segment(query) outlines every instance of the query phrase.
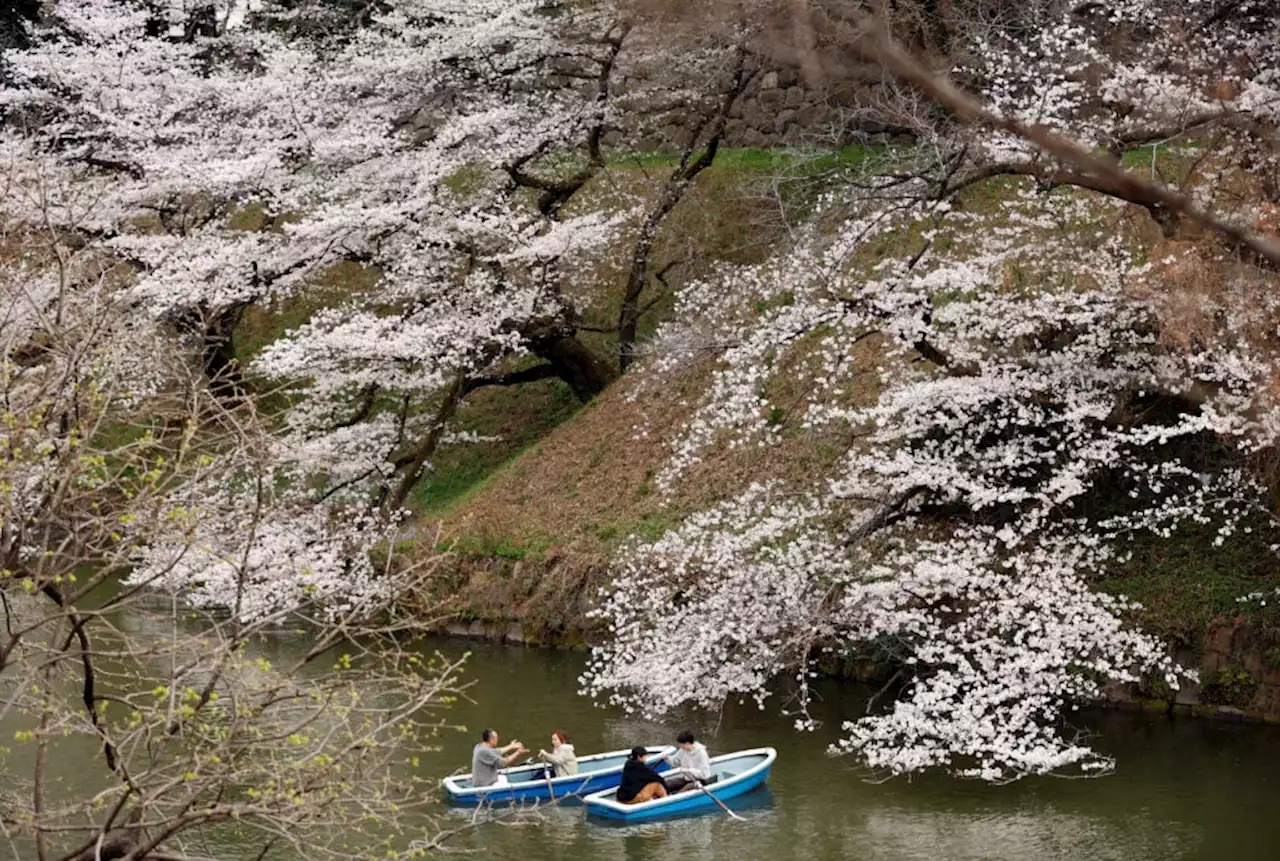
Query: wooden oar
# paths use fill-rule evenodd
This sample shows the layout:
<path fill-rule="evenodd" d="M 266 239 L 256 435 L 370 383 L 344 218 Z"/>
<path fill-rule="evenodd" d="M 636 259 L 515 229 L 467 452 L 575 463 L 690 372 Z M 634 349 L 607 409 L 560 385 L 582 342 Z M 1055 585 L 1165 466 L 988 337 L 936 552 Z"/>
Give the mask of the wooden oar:
<path fill-rule="evenodd" d="M 695 785 L 705 794 L 710 798 L 727 814 L 731 817 L 739 821 L 746 821 L 736 814 L 731 810 L 718 798 L 711 793 L 702 783 L 699 779 L 690 775 L 694 781 Z"/>
<path fill-rule="evenodd" d="M 537 762 L 543 767 L 543 772 L 550 798 L 553 802 L 555 799 L 554 789 L 551 781 L 551 777 L 546 767 L 546 763 L 531 756 L 529 760 L 525 764 L 529 764 Z"/>
<path fill-rule="evenodd" d="M 746 821 L 736 814 L 728 808 L 726 804 L 709 791 L 701 782 L 694 778 L 696 784 L 701 791 L 709 797 L 727 814 L 731 817 L 739 821 Z"/>

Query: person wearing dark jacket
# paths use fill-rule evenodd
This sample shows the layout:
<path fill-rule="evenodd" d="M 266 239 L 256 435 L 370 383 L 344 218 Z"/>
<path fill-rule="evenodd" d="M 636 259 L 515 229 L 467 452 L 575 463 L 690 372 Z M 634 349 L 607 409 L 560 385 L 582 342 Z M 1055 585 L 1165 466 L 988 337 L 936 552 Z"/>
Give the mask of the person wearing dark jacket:
<path fill-rule="evenodd" d="M 651 767 L 645 763 L 646 748 L 637 745 L 632 750 L 623 768 L 620 784 L 615 796 L 620 803 L 635 804 L 667 796 L 667 792 L 661 776 Z"/>

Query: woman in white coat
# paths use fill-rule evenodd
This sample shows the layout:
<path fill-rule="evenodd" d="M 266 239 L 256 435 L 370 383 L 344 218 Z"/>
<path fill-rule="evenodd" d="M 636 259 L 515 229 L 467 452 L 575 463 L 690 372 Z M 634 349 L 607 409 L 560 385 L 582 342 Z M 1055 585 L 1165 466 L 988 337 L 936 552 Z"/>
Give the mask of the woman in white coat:
<path fill-rule="evenodd" d="M 555 730 L 552 735 L 552 751 L 539 750 L 537 756 L 539 760 L 551 764 L 554 768 L 554 776 L 558 778 L 579 773 L 578 763 L 573 745 L 569 743 L 567 736 L 563 730 Z"/>

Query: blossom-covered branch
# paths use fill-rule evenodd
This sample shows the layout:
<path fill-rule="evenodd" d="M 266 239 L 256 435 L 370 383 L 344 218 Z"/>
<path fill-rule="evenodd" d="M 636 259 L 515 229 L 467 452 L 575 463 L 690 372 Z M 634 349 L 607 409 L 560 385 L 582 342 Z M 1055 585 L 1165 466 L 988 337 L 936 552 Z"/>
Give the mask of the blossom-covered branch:
<path fill-rule="evenodd" d="M 1170 534 L 1184 522 L 1212 523 L 1224 541 L 1267 504 L 1268 476 L 1255 470 L 1255 455 L 1276 443 L 1274 249 L 1265 182 L 1252 183 L 1232 160 L 1244 153 L 1264 178 L 1276 167 L 1266 118 L 1274 111 L 1276 32 L 1253 17 L 1271 5 L 1249 2 L 1188 34 L 1173 68 L 1170 20 L 1194 20 L 1208 5 L 1136 0 L 1083 10 L 1052 5 L 1038 26 L 978 27 L 958 75 L 973 95 L 928 74 L 861 17 L 810 7 L 813 32 L 856 45 L 975 125 L 922 124 L 924 146 L 883 168 L 872 162 L 843 189 L 832 190 L 787 247 L 761 266 L 727 266 L 679 291 L 677 318 L 654 337 L 649 377 L 680 373 L 689 350 L 713 349 L 720 361 L 702 405 L 678 433 L 658 485 L 671 490 L 718 445 L 775 445 L 790 431 L 833 433 L 850 451 L 809 485 L 762 484 L 623 556 L 598 611 L 613 637 L 597 650 L 583 682 L 588 692 L 641 712 L 660 712 L 686 701 L 713 708 L 729 698 L 767 699 L 777 676 L 795 679 L 798 726 L 807 728 L 808 681 L 823 654 L 871 650 L 893 662 L 904 683 L 896 699 L 846 723 L 837 751 L 855 753 L 875 771 L 897 775 L 934 767 L 994 782 L 1045 773 L 1102 773 L 1114 766 L 1067 723 L 1071 708 L 1101 696 L 1105 685 L 1156 678 L 1174 689 L 1191 674 L 1174 664 L 1164 644 L 1133 627 L 1134 606 L 1093 587 L 1136 533 Z M 1182 188 L 1132 173 L 1094 153 L 1165 127 L 1188 137 Z M 1160 226 L 1167 242 L 1152 249 L 1127 202 L 1208 226 L 1239 244 L 1186 234 L 1177 218 Z M 771 400 L 770 383 L 807 366 L 801 410 Z"/>

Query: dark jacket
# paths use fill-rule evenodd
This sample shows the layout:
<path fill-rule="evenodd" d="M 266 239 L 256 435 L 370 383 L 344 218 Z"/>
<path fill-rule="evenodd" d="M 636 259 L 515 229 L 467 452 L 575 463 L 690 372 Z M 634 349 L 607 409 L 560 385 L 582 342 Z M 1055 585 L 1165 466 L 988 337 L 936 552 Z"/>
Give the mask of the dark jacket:
<path fill-rule="evenodd" d="M 663 779 L 654 769 L 641 761 L 628 759 L 624 765 L 621 777 L 621 782 L 616 794 L 618 802 L 630 802 L 641 792 L 646 785 L 656 782 L 661 783 Z"/>

